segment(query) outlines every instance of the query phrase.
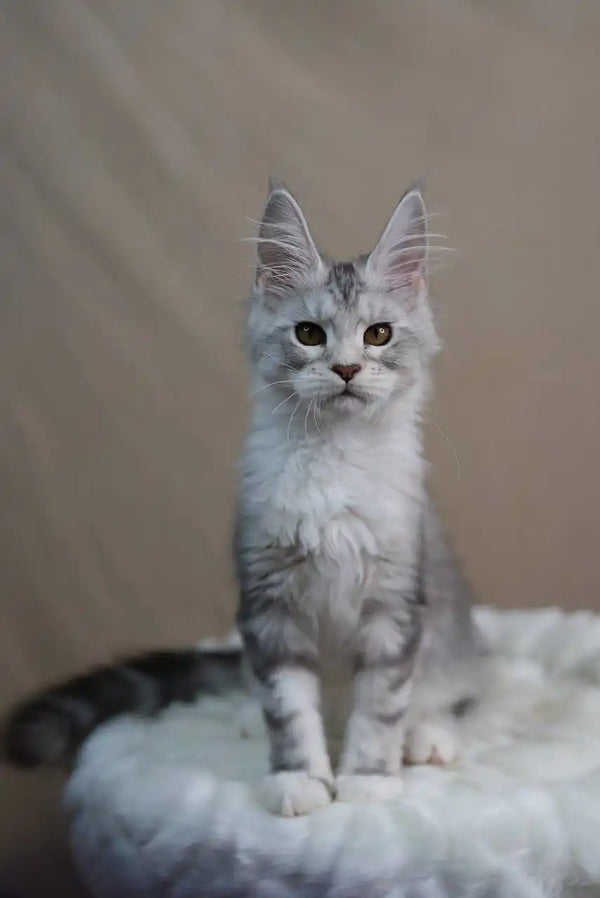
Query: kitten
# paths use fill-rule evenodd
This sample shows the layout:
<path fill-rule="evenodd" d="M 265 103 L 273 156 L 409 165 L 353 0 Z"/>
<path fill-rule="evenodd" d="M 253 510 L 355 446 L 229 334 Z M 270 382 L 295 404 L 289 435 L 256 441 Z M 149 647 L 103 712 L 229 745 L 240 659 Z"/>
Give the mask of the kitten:
<path fill-rule="evenodd" d="M 426 272 L 428 244 L 425 207 L 420 189 L 414 186 L 403 196 L 372 253 L 351 262 L 332 263 L 319 253 L 297 201 L 283 184 L 272 183 L 257 239 L 258 271 L 249 304 L 247 343 L 254 376 L 251 423 L 242 454 L 235 546 L 240 590 L 238 622 L 250 668 L 256 682 L 270 741 L 270 773 L 260 790 L 266 807 L 277 815 L 305 814 L 333 800 L 388 799 L 401 794 L 401 761 L 447 763 L 456 755 L 455 714 L 477 696 L 483 681 L 485 651 L 471 618 L 466 591 L 446 547 L 426 487 L 420 421 L 429 386 L 429 364 L 438 346 L 427 295 Z M 353 664 L 353 700 L 336 776 L 331 765 L 320 707 L 320 675 L 335 660 Z"/>
<path fill-rule="evenodd" d="M 372 254 L 347 263 L 330 263 L 318 252 L 297 202 L 282 184 L 272 184 L 259 234 L 257 277 L 249 304 L 247 343 L 254 373 L 252 423 L 243 449 L 235 542 L 240 591 L 238 621 L 245 648 L 243 664 L 238 647 L 154 653 L 96 670 L 45 691 L 15 709 L 4 731 L 4 754 L 16 764 L 30 766 L 67 760 L 94 728 L 114 715 L 133 712 L 152 715 L 173 701 L 191 701 L 197 694 L 246 687 L 248 666 L 254 675 L 270 740 L 271 773 L 261 788 L 263 801 L 274 814 L 304 814 L 332 800 L 387 799 L 401 793 L 401 761 L 449 763 L 456 754 L 456 718 L 481 692 L 486 670 L 486 651 L 472 621 L 466 591 L 443 539 L 425 484 L 420 418 L 429 387 L 429 363 L 438 346 L 426 291 L 427 240 L 425 207 L 418 187 L 404 195 Z M 333 775 L 320 709 L 320 680 L 345 662 L 353 666 L 354 693 L 337 775 Z"/>

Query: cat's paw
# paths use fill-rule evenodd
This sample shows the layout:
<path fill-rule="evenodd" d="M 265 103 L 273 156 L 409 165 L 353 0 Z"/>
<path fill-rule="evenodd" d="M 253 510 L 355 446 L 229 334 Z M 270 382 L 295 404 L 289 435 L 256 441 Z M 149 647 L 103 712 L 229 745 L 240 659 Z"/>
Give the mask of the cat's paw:
<path fill-rule="evenodd" d="M 365 775 L 344 773 L 337 776 L 336 781 L 336 800 L 345 802 L 389 801 L 400 797 L 404 788 L 404 782 L 400 776 L 390 775 Z"/>
<path fill-rule="evenodd" d="M 311 777 L 308 773 L 301 771 L 283 771 L 271 774 L 265 778 L 259 788 L 259 799 L 264 807 L 272 814 L 287 817 L 305 815 L 332 802 L 332 788 L 325 779 Z"/>
<path fill-rule="evenodd" d="M 431 764 L 442 766 L 452 763 L 458 755 L 458 741 L 455 729 L 450 722 L 449 724 L 423 721 L 414 725 L 407 733 L 404 750 L 404 758 L 407 764 Z"/>

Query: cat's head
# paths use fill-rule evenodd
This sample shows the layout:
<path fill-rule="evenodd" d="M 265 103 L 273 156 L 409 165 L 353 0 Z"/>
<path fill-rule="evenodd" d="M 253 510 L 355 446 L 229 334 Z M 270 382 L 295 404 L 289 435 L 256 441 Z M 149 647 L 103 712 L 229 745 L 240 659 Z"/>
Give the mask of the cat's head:
<path fill-rule="evenodd" d="M 256 278 L 250 304 L 248 335 L 250 354 L 257 373 L 262 400 L 272 400 L 273 409 L 292 410 L 299 402 L 320 417 L 371 414 L 397 396 L 405 394 L 426 380 L 426 364 L 437 346 L 427 295 L 426 270 L 428 248 L 427 217 L 421 190 L 414 186 L 403 195 L 373 251 L 350 262 L 338 263 L 327 260 L 317 249 L 300 206 L 287 188 L 276 182 L 271 187 L 256 242 L 258 259 Z"/>

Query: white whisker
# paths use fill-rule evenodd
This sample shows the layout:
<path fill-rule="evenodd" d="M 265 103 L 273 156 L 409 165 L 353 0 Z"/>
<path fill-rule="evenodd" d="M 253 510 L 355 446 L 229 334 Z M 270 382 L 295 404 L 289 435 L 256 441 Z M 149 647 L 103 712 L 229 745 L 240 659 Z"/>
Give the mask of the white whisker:
<path fill-rule="evenodd" d="M 296 412 L 300 406 L 303 398 L 300 398 L 290 416 L 287 429 L 287 434 L 286 441 L 290 441 L 290 431 L 293 419 Z"/>
<path fill-rule="evenodd" d="M 457 452 L 452 442 L 439 425 L 435 421 L 431 421 L 434 427 L 439 431 L 453 455 L 456 463 L 457 475 L 457 479 L 461 479 L 461 471 L 460 460 Z"/>
<path fill-rule="evenodd" d="M 313 416 L 316 428 L 321 436 L 324 436 L 318 421 L 318 417 L 320 416 L 321 410 L 320 404 L 321 400 L 319 396 L 316 400 L 315 405 L 313 409 Z"/>
<path fill-rule="evenodd" d="M 276 411 L 290 399 L 294 396 L 298 395 L 296 390 L 295 392 L 295 390 L 291 393 L 284 399 L 280 402 L 272 409 L 271 414 L 275 413 Z"/>
<path fill-rule="evenodd" d="M 282 366 L 287 368 L 293 371 L 295 371 L 294 367 L 285 362 L 279 358 L 268 352 L 263 349 L 262 354 L 272 359 Z"/>
<path fill-rule="evenodd" d="M 281 380 L 267 383 L 256 390 L 250 393 L 250 399 L 262 391 L 270 387 L 277 385 L 288 384 L 288 385 L 294 383 L 289 379 L 287 380 Z"/>
<path fill-rule="evenodd" d="M 308 439 L 308 418 L 315 398 L 311 398 L 308 405 L 305 415 L 304 422 L 304 427 L 305 439 Z"/>

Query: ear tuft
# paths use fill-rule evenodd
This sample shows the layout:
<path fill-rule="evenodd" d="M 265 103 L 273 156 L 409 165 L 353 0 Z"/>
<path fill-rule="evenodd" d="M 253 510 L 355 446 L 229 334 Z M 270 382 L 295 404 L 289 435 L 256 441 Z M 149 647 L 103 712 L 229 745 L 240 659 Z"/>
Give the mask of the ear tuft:
<path fill-rule="evenodd" d="M 383 234 L 367 261 L 367 275 L 386 292 L 409 289 L 419 289 L 424 273 L 427 256 L 428 241 L 425 205 L 420 187 L 414 184 L 403 196 L 391 217 Z"/>
<path fill-rule="evenodd" d="M 269 175 L 268 183 L 268 187 L 269 195 L 274 192 L 278 190 L 285 190 L 289 193 L 290 192 L 284 180 L 280 178 L 278 174 L 271 172 Z"/>

